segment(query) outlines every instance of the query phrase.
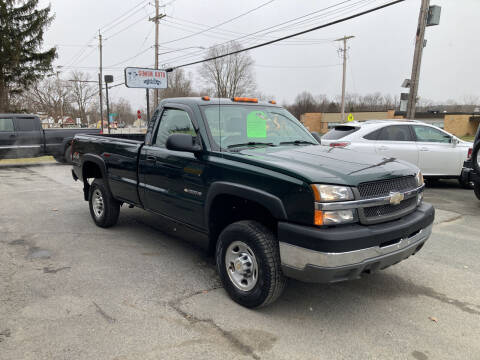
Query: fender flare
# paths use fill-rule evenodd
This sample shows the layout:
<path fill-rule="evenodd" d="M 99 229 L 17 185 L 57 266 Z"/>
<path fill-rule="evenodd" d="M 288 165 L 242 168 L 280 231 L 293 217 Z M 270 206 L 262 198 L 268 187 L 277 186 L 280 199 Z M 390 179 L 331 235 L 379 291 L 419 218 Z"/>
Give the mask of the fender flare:
<path fill-rule="evenodd" d="M 211 206 L 216 197 L 220 195 L 231 195 L 246 199 L 260 204 L 270 211 L 273 217 L 279 220 L 287 220 L 287 214 L 281 200 L 277 197 L 265 191 L 251 187 L 239 184 L 228 182 L 222 182 L 220 181 L 212 183 L 207 194 L 205 204 L 205 223 L 208 229 L 209 227 L 209 217 Z"/>
<path fill-rule="evenodd" d="M 104 179 L 104 184 L 107 191 L 111 194 L 111 191 L 109 185 L 107 174 L 107 170 L 105 162 L 100 156 L 92 154 L 85 154 L 82 158 L 81 168 L 82 174 L 82 179 L 84 183 L 84 200 L 88 201 L 89 190 L 90 186 L 87 181 L 84 175 L 84 164 L 87 162 L 92 162 L 99 166 L 102 175 L 102 179 Z"/>
<path fill-rule="evenodd" d="M 472 166 L 474 168 L 476 172 L 480 174 L 480 166 L 476 160 L 478 154 L 480 150 L 480 137 L 475 144 L 474 142 L 471 158 Z"/>

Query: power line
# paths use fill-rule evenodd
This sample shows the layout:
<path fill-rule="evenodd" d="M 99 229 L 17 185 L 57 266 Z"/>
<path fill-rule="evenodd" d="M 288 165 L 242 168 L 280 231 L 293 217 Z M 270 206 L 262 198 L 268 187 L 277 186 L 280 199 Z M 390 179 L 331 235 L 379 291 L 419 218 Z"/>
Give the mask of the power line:
<path fill-rule="evenodd" d="M 282 37 L 276 39 L 235 51 L 201 60 L 179 65 L 167 70 L 168 71 L 205 62 L 247 51 L 265 46 L 281 41 L 301 35 L 324 28 L 340 23 L 380 10 L 405 1 L 406 0 L 396 0 L 380 6 L 351 15 L 325 24 L 321 25 L 299 32 Z"/>
<path fill-rule="evenodd" d="M 275 69 L 279 68 L 294 69 L 310 69 L 321 68 L 336 67 L 342 65 L 341 63 L 336 63 L 338 64 L 317 65 L 309 65 L 301 66 L 303 65 L 298 66 L 290 65 L 271 65 L 253 64 L 254 67 L 271 68 Z"/>
<path fill-rule="evenodd" d="M 143 0 L 132 8 L 128 10 L 124 13 L 110 22 L 99 28 L 104 32 L 109 31 L 111 27 L 112 28 L 116 26 L 120 23 L 131 17 L 134 14 L 148 5 L 148 0 Z M 130 12 L 135 9 L 142 4 L 146 4 L 144 6 L 139 9 L 138 9 L 133 13 Z M 117 20 L 124 18 L 125 16 L 126 18 L 116 24 Z"/>
<path fill-rule="evenodd" d="M 327 12 L 320 15 L 315 16 L 315 20 L 320 17 L 324 17 L 327 15 L 331 15 L 332 12 L 341 13 L 350 7 L 370 0 L 361 0 L 351 5 L 348 5 L 342 8 L 337 9 L 333 10 L 329 13 L 327 10 L 340 6 L 354 0 L 344 0 L 344 1 L 312 12 L 278 24 L 270 26 L 266 28 L 261 29 L 249 34 L 221 43 L 215 46 L 221 46 L 228 43 L 232 41 L 239 42 L 244 48 L 246 44 L 251 43 L 251 40 L 246 40 L 246 42 L 240 41 L 239 40 L 246 38 L 252 37 L 256 34 L 263 33 L 268 30 L 273 29 L 285 24 L 294 22 L 294 21 L 305 18 L 312 15 L 327 11 Z M 201 53 L 197 51 L 167 60 L 167 62 L 181 59 L 185 59 L 195 57 Z M 266 33 L 267 34 L 276 31 L 274 30 Z M 262 34 L 258 36 L 265 35 Z"/>
<path fill-rule="evenodd" d="M 171 40 L 161 43 L 161 45 L 170 43 L 186 39 L 201 34 L 205 32 L 219 27 L 226 24 L 255 11 L 275 1 L 276 0 L 270 0 L 266 2 L 235 17 L 225 21 L 221 23 L 210 27 L 199 32 L 182 37 Z"/>

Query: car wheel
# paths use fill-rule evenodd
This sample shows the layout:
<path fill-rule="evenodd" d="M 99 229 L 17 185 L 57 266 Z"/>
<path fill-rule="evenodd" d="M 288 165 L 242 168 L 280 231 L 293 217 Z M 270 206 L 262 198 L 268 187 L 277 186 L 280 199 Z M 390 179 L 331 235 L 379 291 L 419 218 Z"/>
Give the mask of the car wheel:
<path fill-rule="evenodd" d="M 475 182 L 474 185 L 474 192 L 478 200 L 479 199 L 480 201 L 480 182 Z"/>
<path fill-rule="evenodd" d="M 472 158 L 472 163 L 473 167 L 478 174 L 480 174 L 480 141 L 477 141 L 476 145 L 475 145 L 473 150 L 471 160 Z"/>
<path fill-rule="evenodd" d="M 473 186 L 472 182 L 468 181 L 462 177 L 459 177 L 458 180 L 461 187 L 465 189 L 472 189 L 473 187 Z"/>
<path fill-rule="evenodd" d="M 102 179 L 95 179 L 90 187 L 89 194 L 89 207 L 92 218 L 97 226 L 105 228 L 110 227 L 116 224 L 118 220 L 120 209 L 120 202 L 114 199 L 107 190 Z"/>
<path fill-rule="evenodd" d="M 72 148 L 70 144 L 66 149 L 64 153 L 64 162 L 70 164 L 72 161 Z"/>
<path fill-rule="evenodd" d="M 265 306 L 275 301 L 283 291 L 286 281 L 281 269 L 281 265 L 278 242 L 274 234 L 266 226 L 254 221 L 239 221 L 228 226 L 223 230 L 219 237 L 216 248 L 216 259 L 217 269 L 224 287 L 231 298 L 240 305 L 250 308 Z"/>

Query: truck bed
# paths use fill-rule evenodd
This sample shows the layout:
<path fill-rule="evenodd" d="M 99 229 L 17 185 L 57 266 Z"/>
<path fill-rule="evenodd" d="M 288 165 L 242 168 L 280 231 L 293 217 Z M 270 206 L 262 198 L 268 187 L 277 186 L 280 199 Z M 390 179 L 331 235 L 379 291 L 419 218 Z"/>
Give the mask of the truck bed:
<path fill-rule="evenodd" d="M 80 134 L 75 136 L 74 140 L 73 153 L 78 152 L 82 154 L 96 155 L 102 157 L 106 167 L 106 175 L 112 192 L 117 199 L 136 204 L 141 205 L 137 188 L 139 179 L 138 178 L 137 170 L 139 153 L 144 143 L 144 134 L 110 134 L 96 135 Z"/>

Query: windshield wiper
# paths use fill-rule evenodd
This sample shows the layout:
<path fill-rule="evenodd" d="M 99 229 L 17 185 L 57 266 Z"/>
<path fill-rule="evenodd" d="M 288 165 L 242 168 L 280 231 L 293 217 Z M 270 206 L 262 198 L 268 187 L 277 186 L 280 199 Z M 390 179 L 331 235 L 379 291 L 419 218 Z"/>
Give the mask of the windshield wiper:
<path fill-rule="evenodd" d="M 273 143 L 269 142 L 249 142 L 245 143 L 233 144 L 226 147 L 229 148 L 240 147 L 244 146 L 257 145 L 274 146 L 275 146 Z"/>
<path fill-rule="evenodd" d="M 302 140 L 293 140 L 295 141 L 290 141 L 280 142 L 279 145 L 290 144 L 296 144 L 294 145 L 300 144 L 304 144 L 317 145 L 319 144 L 310 141 Z"/>

